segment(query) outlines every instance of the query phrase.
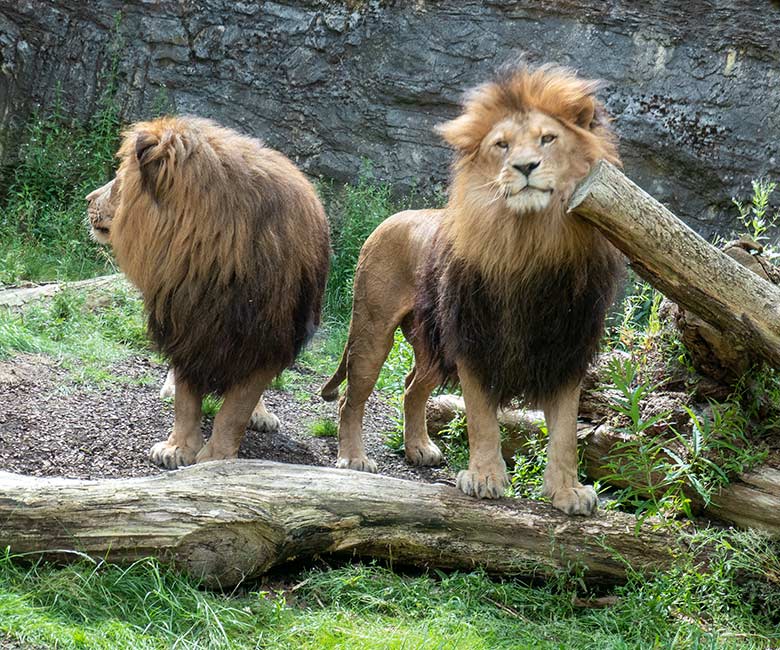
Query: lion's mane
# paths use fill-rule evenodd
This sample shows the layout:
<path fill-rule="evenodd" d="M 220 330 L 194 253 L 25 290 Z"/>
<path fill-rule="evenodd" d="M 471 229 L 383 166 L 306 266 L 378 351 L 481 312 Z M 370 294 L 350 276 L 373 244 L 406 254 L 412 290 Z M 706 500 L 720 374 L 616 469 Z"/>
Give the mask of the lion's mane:
<path fill-rule="evenodd" d="M 581 379 L 598 350 L 607 310 L 612 303 L 623 266 L 623 258 L 601 234 L 574 215 L 566 214 L 566 205 L 574 188 L 599 158 L 619 164 L 615 140 L 602 106 L 592 96 L 598 84 L 577 77 L 567 69 L 547 66 L 532 70 L 524 67 L 504 70 L 495 81 L 480 86 L 466 97 L 463 114 L 439 129 L 457 153 L 445 219 L 420 274 L 415 305 L 416 331 L 427 348 L 428 356 L 446 378 L 455 379 L 455 360 L 465 361 L 498 405 L 518 396 L 530 404 L 540 404 Z M 582 166 L 554 194 L 548 207 L 539 214 L 512 214 L 501 201 L 482 200 L 474 190 L 479 145 L 494 124 L 511 115 L 536 109 L 562 122 L 577 139 L 577 154 Z"/>
<path fill-rule="evenodd" d="M 329 244 L 326 217 L 312 185 L 287 158 L 257 141 L 208 120 L 190 117 L 169 117 L 134 125 L 126 132 L 119 153 L 120 201 L 111 226 L 111 241 L 120 267 L 142 292 L 150 335 L 175 368 L 178 379 L 203 392 L 223 393 L 259 369 L 281 370 L 290 364 L 317 326 L 328 266 Z"/>

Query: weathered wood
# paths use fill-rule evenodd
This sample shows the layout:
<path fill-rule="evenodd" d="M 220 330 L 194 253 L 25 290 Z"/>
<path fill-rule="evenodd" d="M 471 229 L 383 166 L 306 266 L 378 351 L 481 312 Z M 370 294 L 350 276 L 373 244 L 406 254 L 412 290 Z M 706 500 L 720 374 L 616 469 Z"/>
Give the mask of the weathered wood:
<path fill-rule="evenodd" d="M 737 349 L 753 350 L 775 367 L 780 367 L 780 289 L 747 269 L 708 243 L 663 206 L 628 179 L 614 165 L 601 161 L 580 185 L 569 202 L 569 210 L 592 223 L 619 249 L 626 254 L 637 273 L 671 299 L 722 331 L 730 333 Z"/>
<path fill-rule="evenodd" d="M 739 476 L 712 498 L 712 502 L 706 508 L 691 489 L 689 496 L 709 516 L 745 529 L 750 528 L 763 531 L 775 537 L 780 537 L 780 468 L 765 464 Z M 592 479 L 601 479 L 609 472 L 603 467 L 615 444 L 627 440 L 623 434 L 605 425 L 597 426 L 582 424 L 579 429 L 580 444 L 584 446 L 583 460 L 585 473 Z M 518 452 L 522 453 L 524 444 L 528 438 L 528 422 L 539 422 L 539 412 L 507 409 L 499 412 L 499 420 L 506 429 L 506 435 L 502 441 L 502 455 L 509 460 Z M 465 413 L 462 398 L 450 395 L 441 395 L 429 400 L 428 414 L 433 418 L 433 431 L 446 425 L 448 421 Z"/>
<path fill-rule="evenodd" d="M 244 460 L 208 463 L 154 477 L 118 480 L 82 481 L 0 473 L 0 548 L 10 547 L 12 553 L 40 552 L 51 559 L 67 560 L 72 550 L 122 563 L 151 555 L 170 561 L 212 585 L 230 586 L 291 559 L 326 554 L 369 556 L 417 566 L 469 569 L 480 566 L 493 573 L 545 577 L 565 567 L 584 566 L 586 580 L 610 583 L 624 581 L 627 564 L 642 572 L 670 567 L 677 545 L 673 534 L 645 526 L 636 534 L 633 517 L 604 511 L 591 518 L 567 517 L 547 504 L 521 499 L 477 501 L 444 484 L 425 484 L 344 470 Z"/>
<path fill-rule="evenodd" d="M 50 283 L 26 287 L 18 287 L 0 290 L 0 307 L 8 307 L 19 308 L 37 300 L 47 299 L 52 297 L 64 289 L 81 290 L 94 290 L 111 287 L 120 282 L 125 282 L 123 274 L 118 273 L 79 281 L 60 283 Z"/>

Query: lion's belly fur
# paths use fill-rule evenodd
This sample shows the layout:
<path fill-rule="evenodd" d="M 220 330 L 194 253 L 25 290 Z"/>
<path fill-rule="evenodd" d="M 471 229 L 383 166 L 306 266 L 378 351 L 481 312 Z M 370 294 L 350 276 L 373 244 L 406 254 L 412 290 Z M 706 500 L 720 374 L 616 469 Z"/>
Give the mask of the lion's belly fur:
<path fill-rule="evenodd" d="M 531 405 L 542 404 L 562 389 L 580 381 L 597 353 L 607 311 L 613 300 L 622 269 L 621 257 L 605 241 L 595 247 L 585 261 L 545 260 L 499 283 L 490 281 L 474 266 L 454 255 L 451 246 L 440 239 L 432 248 L 418 281 L 415 309 L 416 335 L 421 337 L 432 363 L 438 364 L 445 380 L 456 379 L 456 362 L 465 362 L 498 406 L 516 397 Z"/>

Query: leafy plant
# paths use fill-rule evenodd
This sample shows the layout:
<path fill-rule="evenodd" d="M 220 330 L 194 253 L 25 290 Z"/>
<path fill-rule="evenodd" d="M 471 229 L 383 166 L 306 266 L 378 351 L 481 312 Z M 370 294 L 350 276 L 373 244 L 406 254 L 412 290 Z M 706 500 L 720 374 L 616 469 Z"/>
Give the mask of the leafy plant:
<path fill-rule="evenodd" d="M 763 178 L 752 181 L 753 193 L 750 202 L 746 204 L 732 197 L 732 201 L 738 211 L 738 219 L 748 237 L 759 243 L 766 242 L 769 238 L 766 233 L 771 228 L 775 226 L 780 218 L 780 211 L 770 214 L 769 207 L 770 198 L 776 188 L 776 183 Z"/>
<path fill-rule="evenodd" d="M 352 282 L 359 253 L 364 242 L 377 226 L 395 211 L 391 198 L 390 185 L 376 182 L 372 177 L 370 167 L 366 167 L 361 174 L 356 185 L 344 187 L 339 193 L 326 186 L 321 187 L 321 191 L 325 197 L 331 224 L 331 237 L 333 253 L 324 303 L 324 310 L 326 317 L 344 323 L 348 322 L 351 313 L 352 297 Z"/>
<path fill-rule="evenodd" d="M 221 407 L 224 399 L 212 394 L 208 394 L 203 397 L 201 409 L 203 414 L 208 417 L 215 417 Z"/>
<path fill-rule="evenodd" d="M 683 407 L 688 417 L 690 433 L 685 433 L 670 425 L 664 427 L 664 435 L 651 435 L 648 430 L 671 415 L 667 410 L 645 419 L 641 412 L 642 401 L 654 389 L 649 383 L 637 381 L 635 365 L 630 361 L 616 359 L 610 364 L 609 377 L 620 394 L 611 400 L 611 406 L 629 422 L 618 429 L 628 438 L 613 445 L 605 467 L 609 472 L 603 480 L 621 486 L 615 496 L 616 504 L 631 508 L 640 520 L 649 515 L 675 515 L 679 513 L 692 517 L 692 500 L 694 496 L 706 506 L 710 504 L 715 494 L 730 482 L 730 476 L 742 472 L 765 459 L 767 451 L 752 446 L 745 435 L 749 420 L 737 403 L 719 404 L 712 402 L 707 413 L 698 413 L 687 406 Z"/>
<path fill-rule="evenodd" d="M 395 395 L 402 395 L 405 388 L 405 380 L 414 363 L 414 354 L 411 345 L 407 342 L 400 329 L 397 329 L 394 334 L 394 342 L 377 380 L 376 389 Z"/>
<path fill-rule="evenodd" d="M 509 476 L 512 492 L 516 496 L 536 499 L 540 499 L 542 495 L 543 480 L 544 470 L 547 464 L 547 448 L 548 434 L 546 426 L 542 422 L 537 433 L 531 434 L 514 456 L 512 468 L 509 472 Z"/>

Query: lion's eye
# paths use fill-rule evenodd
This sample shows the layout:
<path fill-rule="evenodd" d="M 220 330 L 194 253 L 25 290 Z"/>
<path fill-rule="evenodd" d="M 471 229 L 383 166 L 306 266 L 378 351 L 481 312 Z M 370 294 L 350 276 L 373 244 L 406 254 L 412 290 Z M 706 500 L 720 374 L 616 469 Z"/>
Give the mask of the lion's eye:
<path fill-rule="evenodd" d="M 554 141 L 557 137 L 556 135 L 552 134 L 544 134 L 541 139 L 541 143 L 544 145 L 549 144 Z"/>
<path fill-rule="evenodd" d="M 508 150 L 509 144 L 508 146 L 508 142 L 503 140 L 500 140 L 495 143 L 495 146 L 503 150 Z"/>

